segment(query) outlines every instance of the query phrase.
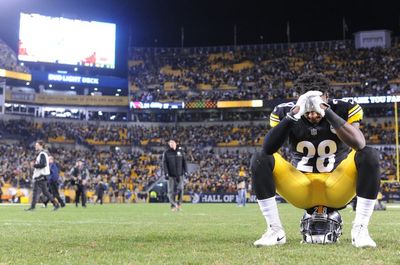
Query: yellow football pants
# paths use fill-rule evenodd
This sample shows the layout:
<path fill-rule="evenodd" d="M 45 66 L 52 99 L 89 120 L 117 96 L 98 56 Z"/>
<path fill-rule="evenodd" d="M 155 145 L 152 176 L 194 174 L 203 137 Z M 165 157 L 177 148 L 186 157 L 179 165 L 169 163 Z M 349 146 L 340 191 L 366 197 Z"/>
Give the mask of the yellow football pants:
<path fill-rule="evenodd" d="M 307 209 L 319 205 L 335 208 L 339 208 L 343 207 L 355 196 L 356 192 L 357 171 L 354 159 L 355 151 L 350 152 L 347 158 L 342 161 L 333 172 L 327 173 L 303 173 L 298 170 L 281 156 L 277 152 L 273 155 L 275 159 L 275 164 L 273 172 L 273 176 L 276 187 L 277 193 L 294 206 L 303 209 Z"/>

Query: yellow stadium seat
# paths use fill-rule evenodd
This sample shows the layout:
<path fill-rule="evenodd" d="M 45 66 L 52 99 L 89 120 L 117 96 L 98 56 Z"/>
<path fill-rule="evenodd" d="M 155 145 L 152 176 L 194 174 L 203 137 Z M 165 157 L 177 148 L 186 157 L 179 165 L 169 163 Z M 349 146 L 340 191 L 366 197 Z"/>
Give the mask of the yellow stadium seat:
<path fill-rule="evenodd" d="M 235 72 L 239 72 L 245 69 L 251 68 L 254 67 L 254 63 L 250 61 L 246 61 L 242 62 L 238 64 L 233 64 L 233 71 Z"/>
<path fill-rule="evenodd" d="M 177 85 L 173 82 L 165 82 L 164 85 L 164 90 L 169 91 L 174 91 L 175 89 L 175 85 Z"/>
<path fill-rule="evenodd" d="M 129 60 L 128 62 L 128 66 L 130 67 L 137 66 L 145 63 L 143 62 L 145 61 L 139 60 Z"/>
<path fill-rule="evenodd" d="M 23 196 L 21 196 L 20 199 L 20 203 L 25 203 L 25 204 L 29 203 L 29 197 Z"/>
<path fill-rule="evenodd" d="M 226 85 L 228 84 L 224 84 L 222 85 L 218 88 L 225 90 L 235 90 L 238 88 L 236 86 Z"/>
<path fill-rule="evenodd" d="M 171 66 L 167 65 L 168 66 L 165 66 L 160 69 L 160 73 L 162 74 L 176 76 L 182 76 L 182 71 L 180 70 L 173 70 Z"/>
<path fill-rule="evenodd" d="M 212 90 L 212 86 L 210 84 L 206 84 L 202 83 L 200 84 L 198 84 L 197 87 L 198 89 L 203 90 Z"/>

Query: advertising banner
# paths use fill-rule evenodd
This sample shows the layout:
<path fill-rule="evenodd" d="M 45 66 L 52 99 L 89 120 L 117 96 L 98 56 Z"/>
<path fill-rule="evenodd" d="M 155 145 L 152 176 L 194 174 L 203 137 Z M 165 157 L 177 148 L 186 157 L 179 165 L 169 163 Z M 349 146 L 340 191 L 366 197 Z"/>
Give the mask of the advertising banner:
<path fill-rule="evenodd" d="M 236 193 L 194 193 L 191 197 L 191 202 L 194 203 L 236 203 L 238 199 L 238 194 Z M 253 195 L 247 194 L 247 202 L 256 202 L 256 198 L 255 195 Z"/>
<path fill-rule="evenodd" d="M 246 100 L 244 101 L 218 101 L 217 104 L 217 108 L 241 108 L 248 107 L 252 108 L 257 107 L 263 107 L 263 101 L 261 100 Z"/>
<path fill-rule="evenodd" d="M 18 72 L 2 69 L 0 69 L 0 77 L 10 78 L 20 80 L 27 81 L 31 81 L 32 77 L 31 74 Z"/>
<path fill-rule="evenodd" d="M 32 81 L 38 81 L 48 83 L 59 83 L 75 85 L 84 85 L 104 87 L 117 88 L 128 88 L 128 83 L 127 79 L 117 77 L 113 76 L 99 76 L 81 75 L 74 73 L 68 73 L 64 71 L 60 71 L 55 73 L 42 71 L 32 70 Z"/>
<path fill-rule="evenodd" d="M 212 109 L 217 108 L 217 101 L 204 100 L 201 100 L 197 101 L 185 102 L 185 108 L 190 109 Z"/>
<path fill-rule="evenodd" d="M 17 102 L 30 103 L 42 105 L 53 105 L 76 106 L 128 106 L 128 97 L 105 96 L 101 96 L 65 95 L 55 95 L 39 93 L 34 93 L 14 92 L 6 91 L 6 102 Z"/>
<path fill-rule="evenodd" d="M 185 108 L 185 103 L 183 102 L 147 102 L 131 101 L 130 104 L 130 108 L 133 109 L 167 109 L 165 110 L 172 109 L 181 109 Z"/>
<path fill-rule="evenodd" d="M 355 46 L 357 49 L 362 48 L 371 48 L 375 47 L 390 48 L 391 44 L 391 38 L 390 31 L 386 30 L 375 30 L 373 31 L 363 31 L 355 33 L 354 38 L 355 36 Z"/>

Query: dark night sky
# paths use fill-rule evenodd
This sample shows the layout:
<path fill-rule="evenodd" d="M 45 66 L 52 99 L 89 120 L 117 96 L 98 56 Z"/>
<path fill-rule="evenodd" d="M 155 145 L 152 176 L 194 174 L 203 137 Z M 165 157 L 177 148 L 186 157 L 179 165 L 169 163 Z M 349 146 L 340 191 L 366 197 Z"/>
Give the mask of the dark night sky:
<path fill-rule="evenodd" d="M 379 29 L 389 29 L 396 35 L 400 35 L 400 1 L 385 1 L 367 0 L 345 1 L 341 0 L 331 1 L 305 1 L 269 0 L 259 1 L 247 0 L 243 1 L 175 0 L 107 0 L 0 0 L 0 37 L 15 49 L 17 41 L 19 12 L 35 12 L 46 15 L 57 16 L 74 16 L 79 19 L 88 20 L 96 20 L 117 23 L 119 47 L 123 47 L 122 43 L 128 43 L 128 32 L 132 32 L 132 46 L 180 46 L 180 29 L 183 25 L 185 32 L 185 46 L 196 46 L 229 45 L 233 43 L 233 25 L 237 23 L 237 38 L 238 44 L 250 44 L 261 43 L 260 35 L 264 37 L 263 43 L 286 42 L 286 21 L 290 21 L 291 41 L 300 41 L 342 39 L 342 17 L 344 16 L 349 28 L 348 37 L 352 33 L 360 30 Z"/>
<path fill-rule="evenodd" d="M 290 21 L 291 41 L 304 41 L 342 39 L 342 17 L 345 16 L 349 29 L 349 34 L 360 30 L 377 29 L 391 29 L 395 35 L 400 35 L 400 1 L 384 1 L 368 0 L 346 1 L 339 0 L 333 1 L 312 1 L 262 0 L 258 1 L 248 0 L 244 1 L 174 0 L 144 0 L 138 1 L 107 0 L 0 0 L 0 37 L 13 45 L 17 39 L 19 11 L 36 12 L 46 15 L 59 16 L 65 15 L 83 19 L 90 19 L 117 23 L 121 41 L 127 39 L 128 31 L 132 32 L 132 44 L 136 46 L 180 46 L 180 29 L 183 25 L 185 32 L 185 46 L 229 45 L 233 43 L 233 25 L 237 23 L 237 38 L 238 44 L 248 44 L 261 43 L 260 36 L 263 36 L 265 43 L 286 42 L 286 21 Z"/>

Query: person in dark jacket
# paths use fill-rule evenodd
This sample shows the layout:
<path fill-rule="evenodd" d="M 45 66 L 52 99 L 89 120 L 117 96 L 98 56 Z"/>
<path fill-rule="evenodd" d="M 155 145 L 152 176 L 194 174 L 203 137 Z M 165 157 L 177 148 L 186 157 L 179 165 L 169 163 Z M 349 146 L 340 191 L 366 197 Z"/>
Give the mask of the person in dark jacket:
<path fill-rule="evenodd" d="M 163 154 L 163 168 L 165 177 L 168 181 L 168 197 L 171 204 L 171 211 L 181 210 L 181 206 L 183 198 L 184 186 L 184 177 L 187 172 L 187 166 L 185 158 L 181 147 L 178 147 L 176 142 L 173 139 L 168 142 L 169 147 Z M 175 200 L 176 194 L 178 192 L 178 200 Z"/>
<path fill-rule="evenodd" d="M 70 174 L 72 177 L 72 181 L 73 185 L 76 185 L 76 191 L 75 202 L 77 208 L 81 198 L 81 201 L 82 207 L 86 207 L 86 203 L 87 199 L 86 194 L 87 185 L 89 180 L 89 173 L 88 169 L 84 166 L 84 161 L 80 159 L 76 162 L 76 166 L 71 170 Z"/>
<path fill-rule="evenodd" d="M 57 165 L 54 161 L 54 157 L 53 156 L 49 156 L 50 175 L 48 180 L 49 190 L 50 192 L 57 200 L 60 203 L 61 207 L 65 207 L 65 203 L 60 196 L 58 188 L 59 188 L 59 169 Z M 48 199 L 44 202 L 45 206 L 46 206 L 49 201 Z"/>
<path fill-rule="evenodd" d="M 106 187 L 102 181 L 99 181 L 95 188 L 97 197 L 95 203 L 96 205 L 98 201 L 99 203 L 100 201 L 101 206 L 103 203 L 103 199 L 104 193 L 106 189 Z"/>

